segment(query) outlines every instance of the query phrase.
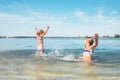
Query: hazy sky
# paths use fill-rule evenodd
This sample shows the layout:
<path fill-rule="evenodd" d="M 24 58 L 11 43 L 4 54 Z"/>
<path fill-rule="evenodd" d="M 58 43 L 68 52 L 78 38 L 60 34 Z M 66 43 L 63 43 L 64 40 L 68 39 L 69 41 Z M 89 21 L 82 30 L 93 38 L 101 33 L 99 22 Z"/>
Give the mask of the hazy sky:
<path fill-rule="evenodd" d="M 35 29 L 33 28 L 37 27 L 40 28 L 45 29 L 48 24 L 50 27 L 49 31 L 46 36 L 77 36 L 82 35 L 80 36 L 89 35 L 93 35 L 94 33 L 98 33 L 102 36 L 103 35 L 113 35 L 117 33 L 119 33 L 120 35 L 120 0 L 0 0 L 0 35 L 11 36 L 18 36 L 23 35 L 28 36 L 35 35 Z"/>

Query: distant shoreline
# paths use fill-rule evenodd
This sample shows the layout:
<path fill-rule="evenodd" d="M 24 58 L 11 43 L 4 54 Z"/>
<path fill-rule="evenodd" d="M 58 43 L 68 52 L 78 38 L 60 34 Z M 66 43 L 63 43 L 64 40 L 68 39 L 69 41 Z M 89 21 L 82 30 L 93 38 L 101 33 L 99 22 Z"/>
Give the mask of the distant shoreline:
<path fill-rule="evenodd" d="M 10 37 L 4 36 L 0 36 L 0 38 L 36 38 L 36 36 L 16 36 Z M 55 36 L 51 37 L 44 37 L 47 38 L 86 38 L 88 36 L 80 37 L 70 37 L 58 36 Z M 120 36 L 101 36 L 103 37 L 99 37 L 102 38 L 120 38 Z"/>

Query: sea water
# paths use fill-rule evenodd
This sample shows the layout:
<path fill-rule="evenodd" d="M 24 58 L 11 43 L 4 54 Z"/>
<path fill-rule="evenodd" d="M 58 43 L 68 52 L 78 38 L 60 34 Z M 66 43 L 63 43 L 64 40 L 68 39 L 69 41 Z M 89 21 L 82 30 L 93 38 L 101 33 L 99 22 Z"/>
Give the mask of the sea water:
<path fill-rule="evenodd" d="M 40 55 L 36 50 L 37 42 L 35 38 L 3 38 L 5 39 L 0 39 L 0 80 L 120 80 L 120 38 L 99 38 L 99 44 L 94 51 L 93 56 L 93 65 L 86 65 L 83 63 L 82 62 L 82 52 L 84 48 L 84 38 L 44 38 L 44 47 L 45 51 L 44 55 Z"/>

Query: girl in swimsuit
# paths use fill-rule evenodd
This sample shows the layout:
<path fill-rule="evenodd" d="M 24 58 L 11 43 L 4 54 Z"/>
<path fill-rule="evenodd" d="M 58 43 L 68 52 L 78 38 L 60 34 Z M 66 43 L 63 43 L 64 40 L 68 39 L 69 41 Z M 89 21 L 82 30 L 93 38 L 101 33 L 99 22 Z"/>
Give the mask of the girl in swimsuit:
<path fill-rule="evenodd" d="M 39 53 L 43 54 L 44 52 L 43 37 L 48 31 L 49 27 L 48 25 L 45 31 L 41 29 L 35 28 L 36 29 L 36 33 L 37 43 L 37 49 L 39 52 Z"/>
<path fill-rule="evenodd" d="M 85 41 L 85 49 L 83 51 L 83 61 L 86 63 L 91 63 L 92 61 L 92 55 L 93 51 L 98 44 L 98 40 L 99 36 L 98 34 L 94 34 L 94 38 L 90 37 L 87 37 Z"/>

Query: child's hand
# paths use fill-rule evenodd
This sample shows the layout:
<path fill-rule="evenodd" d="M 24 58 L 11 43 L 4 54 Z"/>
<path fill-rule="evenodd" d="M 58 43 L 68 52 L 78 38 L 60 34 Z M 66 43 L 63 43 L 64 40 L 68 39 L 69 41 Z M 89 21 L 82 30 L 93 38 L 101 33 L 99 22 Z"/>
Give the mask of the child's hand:
<path fill-rule="evenodd" d="M 99 38 L 99 36 L 97 33 L 95 34 L 94 35 L 95 38 Z"/>
<path fill-rule="evenodd" d="M 46 27 L 49 29 L 49 26 Z"/>

